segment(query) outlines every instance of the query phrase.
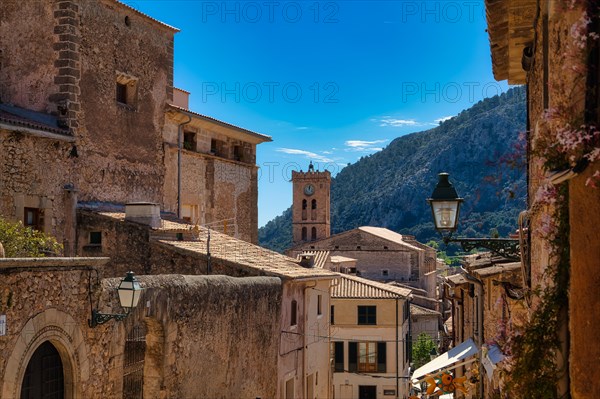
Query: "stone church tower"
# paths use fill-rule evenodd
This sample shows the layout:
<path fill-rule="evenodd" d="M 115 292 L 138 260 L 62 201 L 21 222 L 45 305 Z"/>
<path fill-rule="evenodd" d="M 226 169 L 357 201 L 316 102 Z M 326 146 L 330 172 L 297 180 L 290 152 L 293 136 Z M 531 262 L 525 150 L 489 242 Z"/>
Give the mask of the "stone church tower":
<path fill-rule="evenodd" d="M 295 246 L 302 243 L 326 238 L 330 236 L 330 195 L 331 175 L 329 171 L 315 171 L 311 161 L 307 172 L 292 172 L 293 194 L 292 221 L 293 245 Z"/>

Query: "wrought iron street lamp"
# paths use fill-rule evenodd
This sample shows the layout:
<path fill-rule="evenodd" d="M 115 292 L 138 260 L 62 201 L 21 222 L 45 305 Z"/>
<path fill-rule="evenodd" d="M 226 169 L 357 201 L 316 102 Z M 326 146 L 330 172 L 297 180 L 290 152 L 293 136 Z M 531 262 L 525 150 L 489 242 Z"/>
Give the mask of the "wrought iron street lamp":
<path fill-rule="evenodd" d="M 96 309 L 92 310 L 92 316 L 89 322 L 89 327 L 95 327 L 98 325 L 103 324 L 112 319 L 119 321 L 123 320 L 130 314 L 131 310 L 137 306 L 141 295 L 142 289 L 133 272 L 130 271 L 120 283 L 118 288 L 118 292 L 120 304 L 123 309 L 124 313 L 120 314 L 106 314 L 98 312 Z"/>
<path fill-rule="evenodd" d="M 485 248 L 498 255 L 510 259 L 518 260 L 520 258 L 519 245 L 519 240 L 507 238 L 452 238 L 452 235 L 457 228 L 461 202 L 462 204 L 464 198 L 460 198 L 455 188 L 450 182 L 448 173 L 440 173 L 438 182 L 431 196 L 427 200 L 431 206 L 435 227 L 440 233 L 445 244 L 452 242 L 460 243 L 463 250 L 467 252 L 477 248 Z"/>

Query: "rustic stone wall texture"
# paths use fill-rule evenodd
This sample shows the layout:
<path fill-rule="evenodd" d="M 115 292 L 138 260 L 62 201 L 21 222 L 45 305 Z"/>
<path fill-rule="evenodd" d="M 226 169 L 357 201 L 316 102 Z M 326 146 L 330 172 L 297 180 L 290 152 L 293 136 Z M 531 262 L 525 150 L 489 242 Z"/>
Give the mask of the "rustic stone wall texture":
<path fill-rule="evenodd" d="M 124 11 L 121 5 L 113 1 L 82 0 L 80 7 L 80 48 L 81 68 L 80 95 L 82 108 L 78 133 L 78 144 L 80 148 L 79 176 L 80 200 L 95 200 L 115 202 L 146 201 L 160 203 L 162 199 L 162 181 L 164 174 L 162 143 L 162 130 L 164 123 L 164 109 L 167 99 L 167 83 L 170 77 L 173 59 L 169 57 L 168 49 L 172 42 L 173 32 L 150 23 L 143 17 L 131 11 Z M 116 85 L 118 77 L 130 82 L 127 89 L 134 92 L 131 103 L 121 104 L 116 101 Z"/>
<path fill-rule="evenodd" d="M 329 238 L 315 242 L 308 242 L 290 252 L 290 256 L 295 256 L 305 250 L 310 251 L 312 246 L 317 250 L 330 250 L 330 256 L 342 256 L 357 259 L 356 268 L 362 277 L 380 281 L 394 281 L 419 282 L 420 270 L 425 270 L 424 266 L 420 266 L 423 261 L 418 249 L 412 250 L 404 246 L 355 229 L 341 234 L 334 235 Z M 388 276 L 383 275 L 384 270 L 388 270 Z"/>
<path fill-rule="evenodd" d="M 72 143 L 59 140 L 37 138 L 24 134 L 0 129 L 0 215 L 6 219 L 17 221 L 23 218 L 24 207 L 34 207 L 44 209 L 46 232 L 56 236 L 60 242 L 63 236 L 65 211 L 63 197 L 63 185 L 70 183 L 74 177 L 73 170 L 73 158 L 71 157 Z"/>
<path fill-rule="evenodd" d="M 57 40 L 54 34 L 54 11 L 53 2 L 45 1 L 35 1 L 3 0 L 0 7 L 0 101 L 42 112 L 53 111 L 48 102 L 49 97 L 58 91 L 58 85 L 55 84 L 54 79 L 58 72 L 55 62 L 57 51 L 52 47 Z"/>
<path fill-rule="evenodd" d="M 600 202 L 598 190 L 585 185 L 585 181 L 599 168 L 598 162 L 587 167 L 584 172 L 567 183 L 569 187 L 570 249 L 571 268 L 570 272 L 568 332 L 561 332 L 565 342 L 564 351 L 569 353 L 569 374 L 570 394 L 574 399 L 593 398 L 600 396 L 600 385 L 591 381 L 600 381 L 600 370 L 597 366 L 600 350 L 598 345 L 591 344 L 597 341 L 595 332 L 600 328 L 600 319 L 590 316 L 590 309 L 596 309 L 599 303 L 597 291 L 598 281 L 596 254 L 600 252 L 598 236 L 598 209 Z M 577 76 L 571 67 L 572 61 L 564 58 L 567 44 L 572 40 L 571 27 L 581 16 L 581 11 L 567 10 L 557 2 L 543 1 L 539 8 L 548 10 L 547 27 L 544 18 L 538 18 L 533 68 L 528 77 L 529 111 L 529 120 L 531 127 L 530 142 L 543 133 L 543 111 L 565 101 L 572 105 L 574 112 L 573 117 L 584 121 L 585 92 L 595 88 L 586 87 L 586 79 Z M 543 274 L 548 264 L 548 243 L 535 232 L 540 229 L 542 212 L 532 219 L 531 268 L 532 287 L 545 283 Z M 533 199 L 545 177 L 540 158 L 533 155 L 529 161 L 529 196 Z M 545 209 L 549 214 L 552 209 Z"/>
<path fill-rule="evenodd" d="M 53 270 L 30 269 L 19 271 L 3 269 L 0 281 L 0 313 L 7 316 L 7 334 L 0 337 L 0 392 L 2 397 L 17 397 L 26 360 L 42 342 L 49 340 L 57 347 L 72 383 L 67 383 L 67 389 L 83 397 L 121 398 L 123 394 L 123 370 L 125 338 L 133 326 L 142 324 L 145 331 L 144 378 L 144 397 L 161 398 L 212 398 L 255 397 L 272 398 L 276 396 L 277 382 L 273 377 L 277 371 L 282 286 L 279 279 L 266 277 L 239 279 L 222 276 L 185 276 L 179 275 L 139 276 L 144 291 L 138 307 L 125 322 L 110 321 L 95 328 L 88 327 L 87 322 L 90 315 L 89 285 L 91 280 L 93 306 L 106 313 L 121 312 L 115 290 L 121 278 L 98 281 L 93 271 L 58 267 Z"/>

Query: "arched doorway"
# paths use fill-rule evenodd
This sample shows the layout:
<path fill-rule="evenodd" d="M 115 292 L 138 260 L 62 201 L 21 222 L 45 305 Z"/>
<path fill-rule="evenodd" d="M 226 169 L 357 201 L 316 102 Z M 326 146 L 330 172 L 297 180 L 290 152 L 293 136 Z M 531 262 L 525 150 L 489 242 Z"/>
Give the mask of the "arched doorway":
<path fill-rule="evenodd" d="M 44 341 L 36 350 L 32 356 L 27 366 L 22 382 L 20 399 L 64 399 L 64 383 L 63 364 L 59 353 L 55 346 L 49 341 Z"/>

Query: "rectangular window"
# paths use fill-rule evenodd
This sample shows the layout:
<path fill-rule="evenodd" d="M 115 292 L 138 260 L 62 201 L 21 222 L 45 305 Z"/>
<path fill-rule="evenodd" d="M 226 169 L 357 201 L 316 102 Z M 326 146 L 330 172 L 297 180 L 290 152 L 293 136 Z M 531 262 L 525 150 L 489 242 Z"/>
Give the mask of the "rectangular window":
<path fill-rule="evenodd" d="M 43 227 L 44 223 L 43 218 L 43 214 L 41 210 L 37 208 L 24 208 L 24 217 L 23 222 L 24 226 L 29 227 L 36 230 L 43 231 Z"/>
<path fill-rule="evenodd" d="M 135 77 L 125 73 L 117 72 L 116 80 L 115 84 L 116 90 L 115 97 L 116 95 L 116 102 L 121 105 L 126 105 L 128 109 L 133 110 L 136 108 L 137 97 L 138 79 Z"/>
<path fill-rule="evenodd" d="M 89 232 L 89 244 L 92 245 L 101 245 L 102 243 L 102 232 L 93 231 L 95 232 Z"/>
<path fill-rule="evenodd" d="M 387 277 L 389 276 L 389 270 L 385 269 L 383 270 L 382 271 L 382 276 Z"/>
<path fill-rule="evenodd" d="M 319 294 L 317 297 L 317 315 L 322 315 L 322 295 Z"/>
<path fill-rule="evenodd" d="M 376 306 L 358 306 L 358 325 L 376 325 Z"/>
<path fill-rule="evenodd" d="M 379 372 L 383 373 L 386 372 L 386 342 L 349 342 L 349 372 L 363 372 L 374 373 Z"/>
<path fill-rule="evenodd" d="M 238 161 L 242 161 L 243 159 L 243 150 L 241 146 L 236 146 L 238 145 L 234 146 L 234 160 Z"/>
<path fill-rule="evenodd" d="M 358 372 L 375 372 L 377 369 L 377 346 L 375 342 L 360 342 L 358 345 Z"/>
<path fill-rule="evenodd" d="M 116 101 L 119 103 L 124 104 L 128 104 L 127 101 L 128 98 L 127 93 L 127 86 L 126 84 L 118 83 L 117 81 L 116 86 Z"/>
<path fill-rule="evenodd" d="M 290 325 L 293 326 L 297 325 L 297 301 L 292 299 L 291 308 Z"/>
<path fill-rule="evenodd" d="M 334 362 L 334 372 L 344 372 L 344 342 L 332 342 L 334 354 L 333 356 Z"/>
<path fill-rule="evenodd" d="M 187 150 L 194 151 L 196 151 L 196 133 L 190 132 L 184 132 L 183 143 L 183 148 Z"/>
<path fill-rule="evenodd" d="M 211 151 L 210 149 L 211 154 L 216 155 L 218 154 L 218 144 L 216 139 L 211 139 Z"/>
<path fill-rule="evenodd" d="M 335 324 L 334 307 L 334 305 L 331 305 L 330 308 L 330 324 L 333 325 Z"/>

